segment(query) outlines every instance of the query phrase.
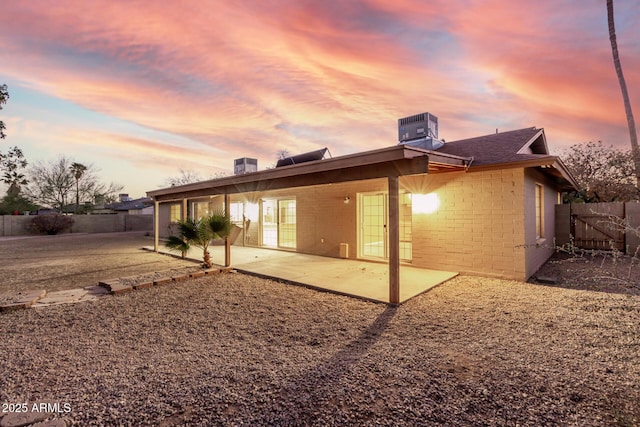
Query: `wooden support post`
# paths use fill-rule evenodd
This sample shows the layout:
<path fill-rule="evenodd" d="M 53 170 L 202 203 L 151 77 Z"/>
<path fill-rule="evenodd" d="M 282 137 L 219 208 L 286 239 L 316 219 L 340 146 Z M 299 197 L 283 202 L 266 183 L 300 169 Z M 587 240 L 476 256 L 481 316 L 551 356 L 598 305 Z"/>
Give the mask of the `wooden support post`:
<path fill-rule="evenodd" d="M 156 199 L 154 202 L 154 251 L 157 252 L 159 251 L 159 208 L 160 204 Z"/>
<path fill-rule="evenodd" d="M 231 267 L 231 251 L 230 247 L 231 245 L 230 241 L 229 236 L 225 236 L 225 267 Z M 224 213 L 227 219 L 230 219 L 230 197 L 228 193 L 225 193 L 224 198 Z"/>
<path fill-rule="evenodd" d="M 185 198 L 184 197 L 182 201 L 181 218 L 183 221 L 187 219 L 188 217 L 188 200 Z"/>
<path fill-rule="evenodd" d="M 392 304 L 399 304 L 400 300 L 400 255 L 399 200 L 399 180 L 398 176 L 388 176 L 388 190 L 389 218 L 387 226 L 388 230 L 389 250 L 389 302 Z"/>

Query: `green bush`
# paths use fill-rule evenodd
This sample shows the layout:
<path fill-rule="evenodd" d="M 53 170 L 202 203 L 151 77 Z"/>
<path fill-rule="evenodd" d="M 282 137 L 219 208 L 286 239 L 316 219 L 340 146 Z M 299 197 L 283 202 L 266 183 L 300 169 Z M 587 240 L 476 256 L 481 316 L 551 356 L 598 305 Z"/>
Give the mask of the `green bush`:
<path fill-rule="evenodd" d="M 45 214 L 43 215 L 38 215 L 33 218 L 31 224 L 32 229 L 40 233 L 46 233 L 52 236 L 72 227 L 74 221 L 72 217 L 59 214 Z"/>

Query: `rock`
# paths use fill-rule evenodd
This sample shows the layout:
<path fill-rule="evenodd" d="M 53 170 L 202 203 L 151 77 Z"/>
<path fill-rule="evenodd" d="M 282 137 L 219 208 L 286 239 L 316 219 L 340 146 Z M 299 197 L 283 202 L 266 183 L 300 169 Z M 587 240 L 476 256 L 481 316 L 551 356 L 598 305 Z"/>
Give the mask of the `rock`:
<path fill-rule="evenodd" d="M 27 308 L 31 306 L 46 295 L 46 290 L 29 290 L 31 291 L 26 291 L 15 294 L 5 294 L 0 301 L 4 301 L 0 304 L 0 312 L 5 311 L 11 311 L 11 310 Z"/>
<path fill-rule="evenodd" d="M 170 277 L 162 277 L 164 278 L 160 278 L 154 279 L 153 284 L 155 286 L 157 286 L 165 284 L 172 282 L 173 279 Z"/>
<path fill-rule="evenodd" d="M 537 276 L 536 278 L 537 282 L 544 284 L 556 284 L 559 282 L 558 281 L 557 277 L 551 276 Z"/>
<path fill-rule="evenodd" d="M 153 281 L 143 281 L 145 282 L 136 283 L 132 285 L 133 289 L 137 290 L 149 288 L 153 287 L 154 283 Z"/>
<path fill-rule="evenodd" d="M 17 427 L 28 426 L 34 423 L 44 420 L 50 416 L 50 414 L 45 412 L 12 412 L 4 416 L 0 421 L 0 427 Z"/>
<path fill-rule="evenodd" d="M 122 284 L 119 279 L 109 279 L 111 280 L 99 281 L 99 285 L 104 287 L 109 290 L 112 295 L 119 295 L 127 293 L 134 291 L 133 290 L 132 286 Z"/>

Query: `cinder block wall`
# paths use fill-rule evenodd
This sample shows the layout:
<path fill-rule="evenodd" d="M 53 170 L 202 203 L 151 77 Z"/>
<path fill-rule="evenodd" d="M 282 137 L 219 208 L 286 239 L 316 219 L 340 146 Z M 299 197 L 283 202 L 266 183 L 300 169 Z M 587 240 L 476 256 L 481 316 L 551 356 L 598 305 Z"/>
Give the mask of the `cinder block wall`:
<path fill-rule="evenodd" d="M 349 258 L 357 259 L 357 192 L 387 191 L 387 179 L 378 179 L 320 186 L 313 186 L 264 192 L 254 192 L 231 196 L 231 202 L 240 201 L 246 203 L 259 203 L 261 198 L 296 198 L 296 252 L 334 257 L 340 257 L 340 243 L 347 243 L 349 247 Z M 247 245 L 260 246 L 259 235 L 259 220 L 253 220 L 248 231 Z M 164 212 L 161 204 L 161 223 L 160 228 L 161 234 L 168 224 L 162 219 L 168 217 L 168 210 Z M 349 203 L 345 204 L 343 199 L 349 195 Z"/>
<path fill-rule="evenodd" d="M 535 244 L 535 203 L 534 192 L 537 176 L 527 175 L 522 167 L 494 171 L 458 172 L 400 177 L 401 190 L 417 194 L 437 193 L 440 203 L 438 210 L 430 214 L 414 213 L 412 221 L 413 266 L 520 280 L 526 280 L 551 253 L 539 248 L 525 249 L 526 244 Z M 336 257 L 340 257 L 340 243 L 349 244 L 349 259 L 358 258 L 358 228 L 357 193 L 387 190 L 387 179 L 373 180 L 254 193 L 234 195 L 231 200 L 256 203 L 263 197 L 291 197 L 296 199 L 297 223 L 297 252 Z M 557 191 L 545 191 L 545 235 L 554 236 L 554 206 L 557 200 Z M 168 225 L 169 204 L 160 204 L 160 235 L 165 233 Z M 251 223 L 248 245 L 259 245 L 258 220 Z M 343 203 L 346 196 L 350 196 L 350 204 Z"/>
<path fill-rule="evenodd" d="M 1 223 L 2 227 L 1 232 L 2 230 L 1 236 L 15 236 L 28 235 L 37 234 L 30 227 L 32 216 L 26 216 L 22 215 L 18 216 L 10 215 L 3 215 Z"/>
<path fill-rule="evenodd" d="M 525 243 L 524 204 L 524 169 L 507 169 L 495 171 L 445 173 L 401 178 L 401 185 L 414 194 L 436 193 L 441 203 L 437 211 L 427 214 L 413 213 L 413 264 L 419 267 L 454 271 L 465 273 L 522 280 L 526 278 L 525 248 L 521 246 Z"/>
<path fill-rule="evenodd" d="M 528 278 L 536 272 L 553 254 L 556 243 L 555 236 L 555 207 L 558 202 L 558 192 L 554 187 L 552 182 L 544 175 L 538 171 L 531 169 L 527 169 L 525 173 L 525 208 L 524 213 L 525 217 L 526 271 L 526 278 Z M 535 194 L 535 189 L 537 183 L 543 185 L 543 207 L 544 215 L 543 224 L 544 234 L 543 238 L 538 241 L 536 235 Z"/>
<path fill-rule="evenodd" d="M 96 215 L 94 216 L 78 216 L 73 218 L 74 222 L 71 231 L 73 233 L 86 233 L 93 232 L 102 233 L 116 231 L 125 231 L 124 226 L 125 215 Z"/>
<path fill-rule="evenodd" d="M 298 252 L 335 257 L 340 257 L 340 243 L 347 243 L 349 247 L 348 259 L 356 259 L 358 255 L 357 241 L 358 227 L 357 209 L 358 199 L 357 194 L 362 192 L 387 191 L 387 179 L 376 179 L 321 186 L 306 187 L 297 191 L 298 233 Z M 348 196 L 350 198 L 349 203 L 345 204 L 343 199 Z"/>
<path fill-rule="evenodd" d="M 131 231 L 153 231 L 153 215 L 126 215 L 83 215 L 73 216 L 74 223 L 71 229 L 63 233 L 101 233 Z M 35 235 L 39 233 L 30 228 L 34 216 L 21 216 L 3 215 L 1 223 L 0 236 L 10 236 Z"/>

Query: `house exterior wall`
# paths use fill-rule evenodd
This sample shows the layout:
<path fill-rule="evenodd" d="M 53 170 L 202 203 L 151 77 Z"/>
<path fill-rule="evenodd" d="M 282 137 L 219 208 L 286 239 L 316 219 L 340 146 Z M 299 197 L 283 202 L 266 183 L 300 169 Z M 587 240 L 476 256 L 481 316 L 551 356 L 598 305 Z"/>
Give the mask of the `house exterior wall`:
<path fill-rule="evenodd" d="M 242 202 L 257 205 L 262 198 L 296 198 L 296 252 L 333 257 L 340 257 L 340 243 L 347 243 L 349 247 L 348 259 L 357 259 L 357 192 L 387 191 L 386 179 L 372 180 L 303 187 L 265 192 L 255 192 L 231 196 L 231 202 Z M 246 233 L 245 245 L 260 246 L 260 234 L 258 217 L 253 217 Z M 345 205 L 344 200 L 347 195 L 350 199 L 349 203 Z"/>
<path fill-rule="evenodd" d="M 553 255 L 555 243 L 555 206 L 558 202 L 558 191 L 553 183 L 542 173 L 534 169 L 526 169 L 524 185 L 525 193 L 524 207 L 525 231 L 526 273 L 525 279 L 527 279 L 532 275 Z M 536 232 L 536 220 L 535 189 L 537 184 L 542 185 L 543 191 L 543 224 L 544 234 L 541 239 L 537 239 Z"/>
<path fill-rule="evenodd" d="M 463 273 L 522 280 L 526 277 L 525 251 L 523 245 L 525 238 L 524 209 L 524 172 L 522 168 L 475 172 L 457 172 L 407 177 L 401 179 L 402 187 L 414 194 L 436 194 L 440 202 L 439 208 L 434 213 L 416 213 L 416 206 L 414 201 L 413 228 L 413 265 L 426 268 L 456 271 Z"/>
<path fill-rule="evenodd" d="M 550 243 L 554 239 L 554 206 L 557 201 L 557 192 L 541 173 L 520 168 L 512 169 L 460 172 L 404 176 L 400 178 L 400 190 L 415 195 L 436 193 L 440 203 L 438 209 L 431 213 L 419 213 L 414 202 L 412 218 L 412 265 L 417 267 L 456 271 L 464 273 L 520 280 L 525 280 L 539 268 L 552 253 L 551 249 L 536 245 L 535 226 L 535 183 L 544 184 L 544 235 Z M 341 243 L 349 246 L 348 259 L 358 259 L 358 193 L 387 191 L 387 179 L 370 180 L 232 195 L 230 201 L 256 205 L 264 198 L 296 198 L 296 252 L 340 258 Z M 259 214 L 254 212 L 249 228 L 235 243 L 260 247 L 260 227 Z M 160 235 L 167 235 L 170 203 L 161 203 L 160 208 Z M 223 201 L 221 196 L 212 199 L 216 207 Z M 343 203 L 346 196 L 350 198 L 349 203 Z"/>
<path fill-rule="evenodd" d="M 171 233 L 172 227 L 171 229 L 170 214 L 170 208 L 172 204 L 179 204 L 179 202 L 172 202 L 170 203 L 161 203 L 158 208 L 159 222 L 159 228 L 158 233 L 160 237 L 167 237 L 173 233 Z"/>
<path fill-rule="evenodd" d="M 315 186 L 302 189 L 297 197 L 298 221 L 298 252 L 335 257 L 340 257 L 340 243 L 348 243 L 348 259 L 354 259 L 358 258 L 358 227 L 357 194 L 362 192 L 387 191 L 387 183 L 385 179 L 372 180 L 333 184 L 329 186 Z M 350 199 L 346 205 L 344 199 L 347 195 Z"/>

